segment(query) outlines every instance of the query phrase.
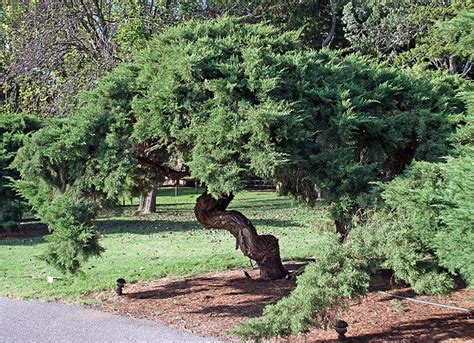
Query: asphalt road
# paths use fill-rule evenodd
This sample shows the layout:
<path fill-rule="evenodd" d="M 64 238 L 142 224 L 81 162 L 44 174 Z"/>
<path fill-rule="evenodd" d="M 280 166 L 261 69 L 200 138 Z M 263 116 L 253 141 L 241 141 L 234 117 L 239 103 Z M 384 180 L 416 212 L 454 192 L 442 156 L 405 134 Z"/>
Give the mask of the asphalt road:
<path fill-rule="evenodd" d="M 45 303 L 34 301 L 23 301 L 0 298 L 0 342 L 4 343 L 11 342 L 116 342 L 218 342 L 217 339 L 202 337 L 183 332 L 147 321 L 131 319 L 113 315 L 90 309 L 74 306 L 55 303 Z"/>

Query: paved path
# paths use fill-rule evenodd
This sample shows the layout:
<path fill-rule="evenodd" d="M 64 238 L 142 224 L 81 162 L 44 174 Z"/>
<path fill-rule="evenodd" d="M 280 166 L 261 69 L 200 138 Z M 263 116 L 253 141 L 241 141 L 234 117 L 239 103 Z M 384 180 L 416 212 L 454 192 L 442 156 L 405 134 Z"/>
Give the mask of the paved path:
<path fill-rule="evenodd" d="M 0 343 L 12 342 L 116 342 L 219 342 L 215 339 L 197 336 L 192 334 L 178 331 L 174 329 L 147 321 L 131 319 L 113 315 L 90 309 L 74 306 L 55 303 L 45 303 L 34 301 L 22 301 L 0 298 Z"/>

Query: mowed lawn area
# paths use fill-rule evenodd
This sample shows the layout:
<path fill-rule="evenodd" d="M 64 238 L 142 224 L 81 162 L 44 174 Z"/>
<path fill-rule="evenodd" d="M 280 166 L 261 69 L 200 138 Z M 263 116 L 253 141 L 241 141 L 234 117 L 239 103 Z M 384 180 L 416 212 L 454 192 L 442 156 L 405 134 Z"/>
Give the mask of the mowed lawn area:
<path fill-rule="evenodd" d="M 194 217 L 193 208 L 197 195 L 193 188 L 179 188 L 179 196 L 174 196 L 174 188 L 164 188 L 159 191 L 157 202 L 157 213 L 150 215 L 133 215 L 137 206 L 124 206 L 121 213 L 109 217 L 101 218 L 96 222 L 101 233 L 101 243 L 106 250 L 100 258 L 93 258 L 84 265 L 81 275 L 73 276 L 62 275 L 37 257 L 45 251 L 46 241 L 41 238 L 10 240 L 0 241 L 0 296 L 29 299 L 60 300 L 71 302 L 85 302 L 84 294 L 115 287 L 116 278 L 122 277 L 128 282 L 154 279 L 167 276 L 172 278 L 219 271 L 242 267 L 250 267 L 249 259 L 243 256 L 240 250 L 235 250 L 235 240 L 229 232 L 222 230 L 213 230 L 203 229 Z M 259 233 L 269 233 L 279 237 L 282 260 L 303 258 L 311 255 L 314 248 L 311 238 L 323 229 L 328 221 L 327 213 L 322 209 L 312 209 L 295 204 L 287 197 L 280 196 L 270 191 L 246 191 L 237 195 L 229 208 L 241 211 L 252 220 Z M 57 276 L 62 277 L 53 283 L 47 283 L 47 276 Z"/>

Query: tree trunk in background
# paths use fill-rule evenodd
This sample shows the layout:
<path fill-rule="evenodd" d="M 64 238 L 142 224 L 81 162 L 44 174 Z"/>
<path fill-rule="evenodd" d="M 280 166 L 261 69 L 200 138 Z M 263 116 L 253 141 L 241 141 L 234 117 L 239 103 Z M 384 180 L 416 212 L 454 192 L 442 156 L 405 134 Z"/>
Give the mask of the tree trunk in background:
<path fill-rule="evenodd" d="M 341 221 L 335 220 L 336 231 L 341 235 L 340 240 L 341 243 L 344 242 L 348 234 L 349 228 L 348 230 L 348 226 Z"/>
<path fill-rule="evenodd" d="M 273 280 L 285 277 L 289 273 L 282 264 L 279 249 L 278 239 L 272 235 L 259 235 L 250 220 L 241 213 L 237 211 L 227 211 L 226 208 L 232 200 L 234 196 L 223 197 L 217 200 L 207 193 L 203 193 L 197 200 L 195 208 L 195 214 L 198 221 L 206 228 L 224 229 L 229 231 L 236 239 L 236 249 L 239 248 L 248 257 L 255 260 L 260 269 L 260 277 L 264 280 Z"/>
<path fill-rule="evenodd" d="M 155 213 L 156 211 L 156 204 L 157 186 L 156 181 L 154 181 L 151 189 L 147 195 L 145 199 L 144 207 L 142 212 L 145 214 Z"/>
<path fill-rule="evenodd" d="M 451 55 L 449 58 L 449 72 L 451 75 L 455 75 L 457 72 L 457 68 L 456 57 L 455 55 Z"/>
<path fill-rule="evenodd" d="M 145 194 L 140 194 L 139 199 L 139 203 L 138 212 L 143 212 L 143 211 L 145 207 L 146 199 L 147 195 Z"/>
<path fill-rule="evenodd" d="M 152 187 L 150 191 L 146 194 L 141 194 L 139 198 L 139 206 L 138 211 L 144 214 L 148 214 L 156 212 L 156 203 L 157 189 L 158 189 L 156 181 L 153 181 Z"/>
<path fill-rule="evenodd" d="M 335 35 L 336 26 L 337 22 L 336 14 L 336 10 L 332 4 L 331 5 L 331 12 L 332 10 L 331 17 L 331 27 L 327 37 L 323 40 L 322 45 L 322 47 L 328 47 L 332 41 Z"/>

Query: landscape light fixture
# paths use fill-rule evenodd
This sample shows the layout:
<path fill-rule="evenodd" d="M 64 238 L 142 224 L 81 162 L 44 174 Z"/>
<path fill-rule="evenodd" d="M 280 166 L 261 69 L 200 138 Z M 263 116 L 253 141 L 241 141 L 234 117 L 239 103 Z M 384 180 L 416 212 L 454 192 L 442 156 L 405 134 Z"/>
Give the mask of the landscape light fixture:
<path fill-rule="evenodd" d="M 116 282 L 117 283 L 116 294 L 120 296 L 122 295 L 122 291 L 124 286 L 125 286 L 126 282 L 123 278 L 118 278 Z"/>
<path fill-rule="evenodd" d="M 348 323 L 342 320 L 337 320 L 335 325 L 335 329 L 338 334 L 338 340 L 339 342 L 343 342 L 347 340 L 346 339 L 345 335 L 347 331 Z"/>

